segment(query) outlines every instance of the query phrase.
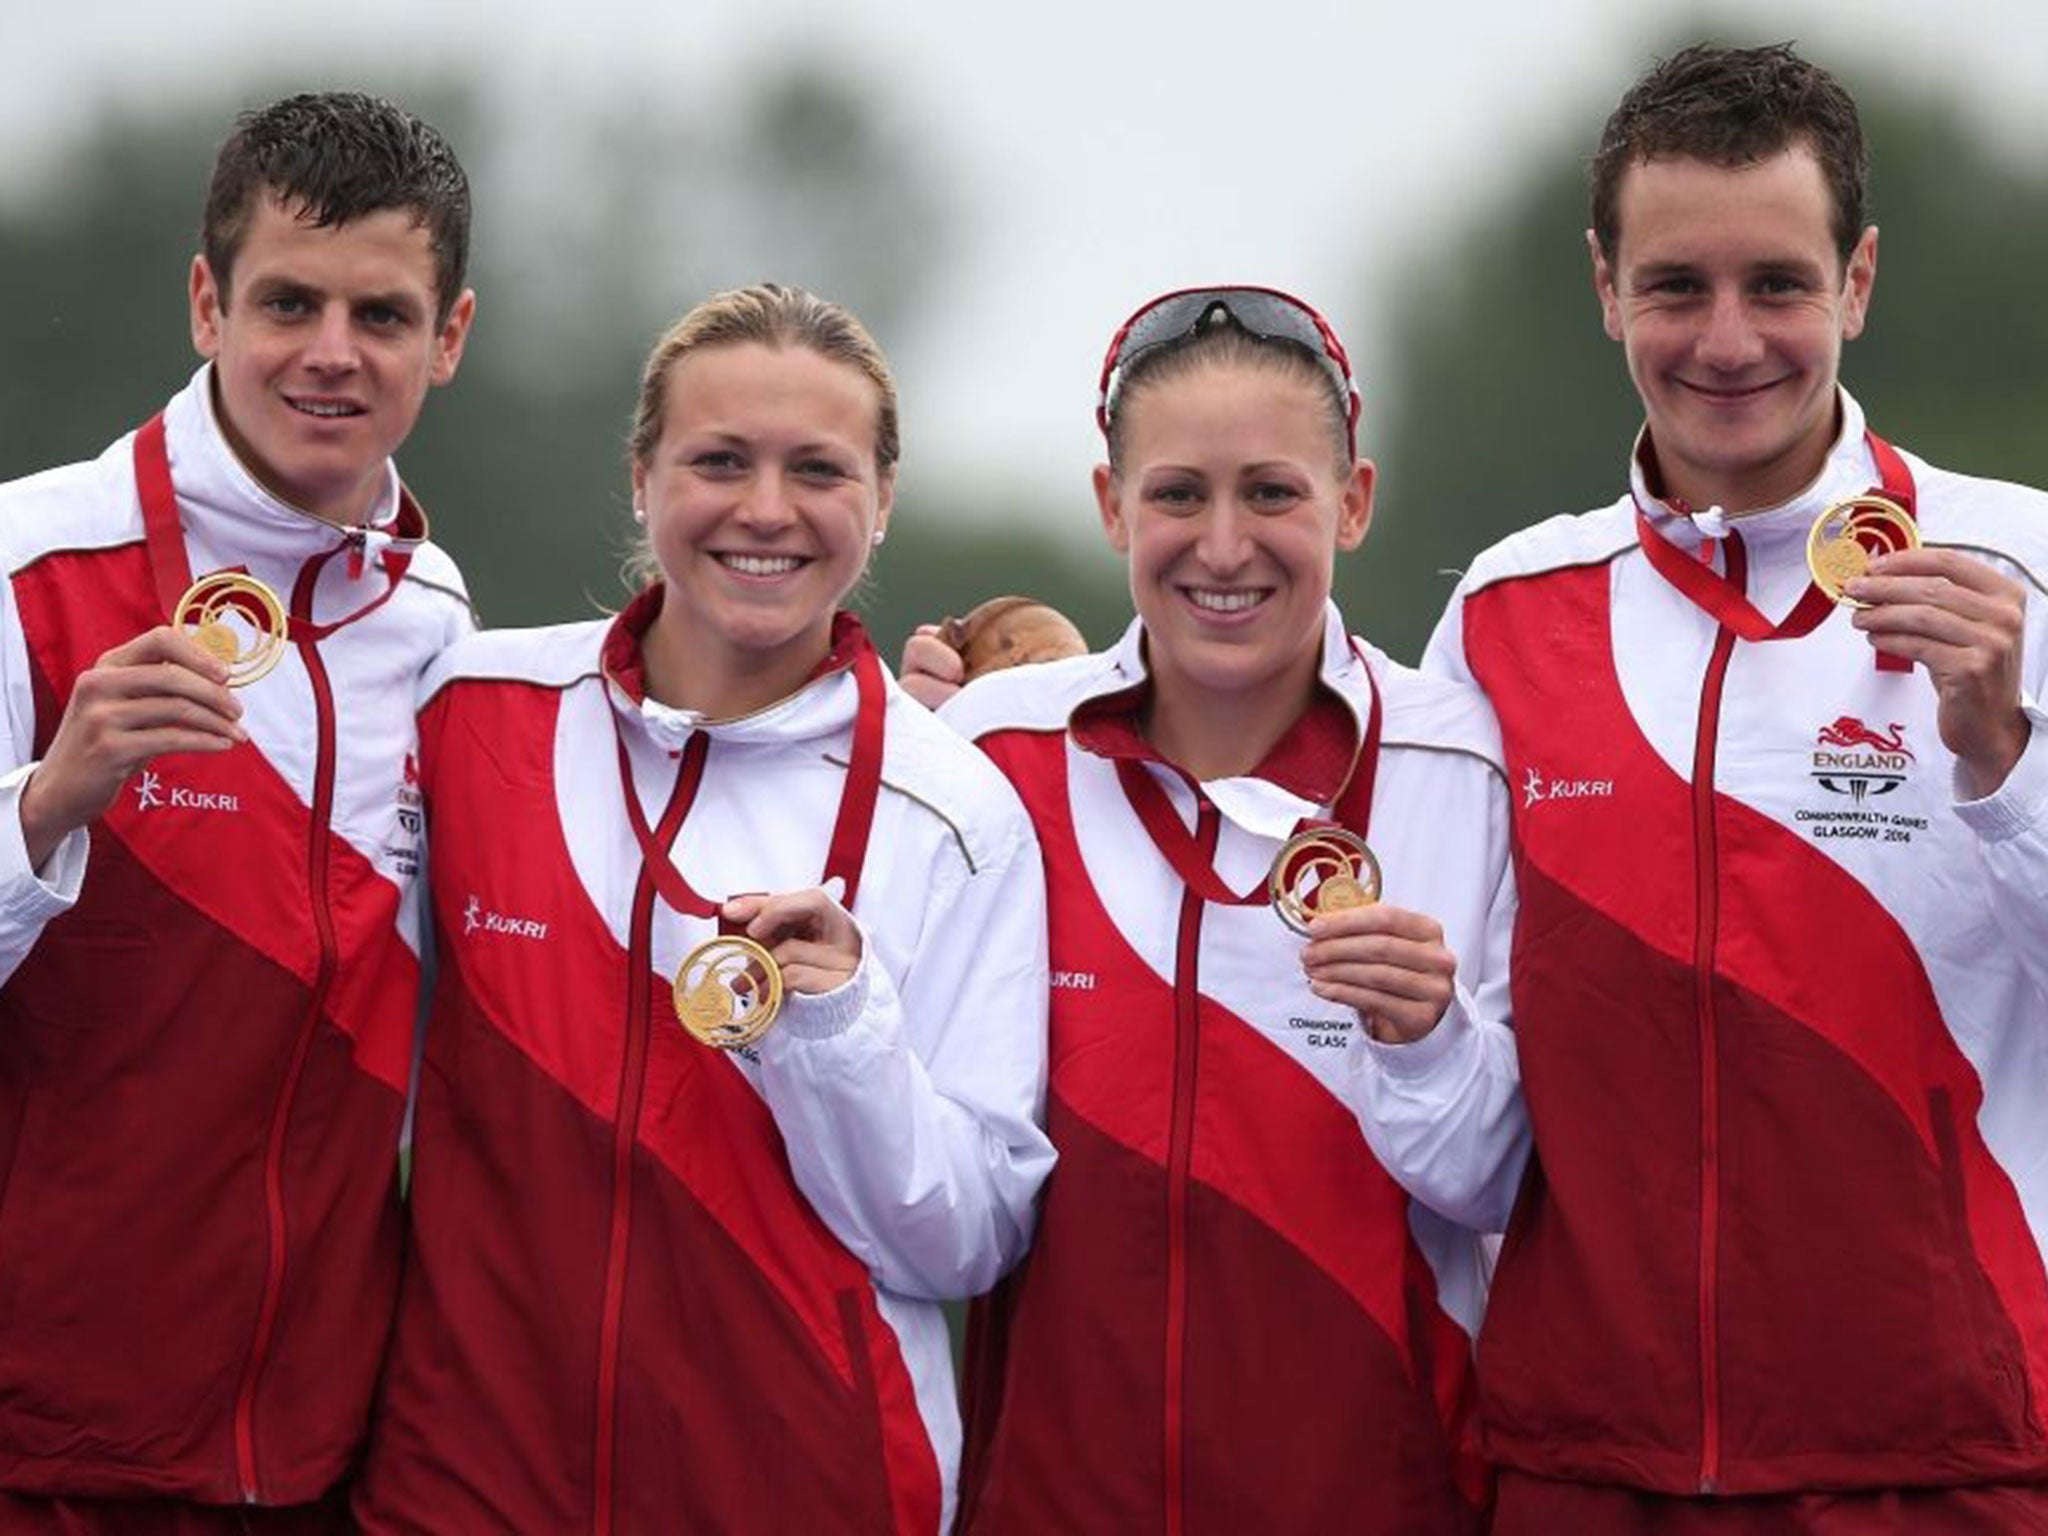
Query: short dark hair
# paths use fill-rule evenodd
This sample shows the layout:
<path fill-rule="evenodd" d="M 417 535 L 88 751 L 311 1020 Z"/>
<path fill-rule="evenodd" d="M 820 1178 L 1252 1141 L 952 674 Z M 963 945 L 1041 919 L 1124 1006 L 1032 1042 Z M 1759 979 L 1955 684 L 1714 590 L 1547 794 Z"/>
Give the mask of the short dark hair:
<path fill-rule="evenodd" d="M 1799 57 L 1790 43 L 1750 48 L 1694 45 L 1657 64 L 1630 88 L 1606 123 L 1592 166 L 1591 224 L 1606 261 L 1615 261 L 1620 234 L 1618 202 L 1622 178 L 1631 166 L 1662 158 L 1694 158 L 1727 168 L 1754 164 L 1802 143 L 1813 150 L 1831 194 L 1834 237 L 1845 263 L 1864 229 L 1868 152 L 1853 98 L 1831 74 Z"/>
<path fill-rule="evenodd" d="M 273 194 L 317 227 L 332 228 L 387 209 L 407 210 L 428 233 L 435 266 L 438 319 L 445 321 L 463 287 L 467 261 L 471 211 L 468 179 L 446 138 L 425 121 L 385 100 L 354 92 L 302 93 L 241 114 L 217 154 L 200 228 L 202 250 L 226 306 L 234 261 L 259 197 Z"/>

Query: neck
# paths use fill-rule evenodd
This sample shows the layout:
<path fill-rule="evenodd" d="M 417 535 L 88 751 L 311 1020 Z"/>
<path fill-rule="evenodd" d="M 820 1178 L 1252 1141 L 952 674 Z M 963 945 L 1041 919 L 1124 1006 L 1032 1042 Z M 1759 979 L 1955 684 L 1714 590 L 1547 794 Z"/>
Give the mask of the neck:
<path fill-rule="evenodd" d="M 1732 474 L 1718 474 L 1709 469 L 1683 464 L 1665 465 L 1657 455 L 1651 438 L 1651 463 L 1659 470 L 1667 498 L 1679 500 L 1696 511 L 1716 506 L 1731 520 L 1770 510 L 1793 500 L 1820 478 L 1843 428 L 1840 402 L 1817 428 L 1775 459 Z"/>
<path fill-rule="evenodd" d="M 1226 691 L 1206 690 L 1165 670 L 1155 669 L 1151 699 L 1142 726 L 1143 735 L 1161 755 L 1200 781 L 1243 776 L 1262 763 L 1308 707 L 1315 684 L 1319 651 L 1285 679 L 1268 686 Z"/>
<path fill-rule="evenodd" d="M 231 419 L 219 393 L 216 379 L 211 387 L 213 413 L 223 439 L 237 463 L 276 500 L 301 515 L 341 528 L 358 528 L 368 522 L 371 510 L 384 481 L 381 469 L 345 495 L 318 502 L 307 501 L 299 491 L 289 486 L 257 455 Z"/>
<path fill-rule="evenodd" d="M 721 649 L 717 654 L 683 632 L 684 625 L 667 623 L 670 611 L 667 606 L 641 639 L 642 662 L 647 696 L 669 707 L 693 712 L 711 721 L 730 720 L 756 713 L 798 692 L 830 652 L 829 626 L 813 641 L 781 647 L 764 654 Z"/>

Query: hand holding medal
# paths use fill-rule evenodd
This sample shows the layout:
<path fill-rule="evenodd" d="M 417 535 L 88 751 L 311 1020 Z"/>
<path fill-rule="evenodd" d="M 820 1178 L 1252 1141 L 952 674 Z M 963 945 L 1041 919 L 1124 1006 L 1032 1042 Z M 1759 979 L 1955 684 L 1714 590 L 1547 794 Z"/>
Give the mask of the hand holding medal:
<path fill-rule="evenodd" d="M 1453 996 L 1456 959 L 1444 943 L 1441 926 L 1429 917 L 1380 902 L 1381 874 L 1376 858 L 1362 839 L 1342 827 L 1320 826 L 1298 833 L 1284 844 L 1273 865 L 1268 884 L 1274 910 L 1284 924 L 1309 940 L 1300 957 L 1314 995 L 1353 1008 L 1366 1029 L 1381 1041 L 1400 1042 L 1421 1038 L 1439 1023 Z"/>
<path fill-rule="evenodd" d="M 755 1043 L 772 1027 L 786 992 L 817 994 L 832 990 L 854 975 L 863 953 L 860 931 L 849 913 L 822 888 L 772 895 L 731 897 L 720 910 L 721 918 L 742 930 L 706 941 L 688 954 L 674 981 L 673 997 L 677 1018 L 694 1038 L 714 1048 L 733 1049 Z"/>
<path fill-rule="evenodd" d="M 948 617 L 939 623 L 922 625 L 906 640 L 898 672 L 903 688 L 929 708 L 938 708 L 964 685 L 982 675 L 1015 666 L 1087 654 L 1089 644 L 1076 626 L 1055 608 L 1026 596 L 1008 595 L 987 599 L 962 617 Z"/>

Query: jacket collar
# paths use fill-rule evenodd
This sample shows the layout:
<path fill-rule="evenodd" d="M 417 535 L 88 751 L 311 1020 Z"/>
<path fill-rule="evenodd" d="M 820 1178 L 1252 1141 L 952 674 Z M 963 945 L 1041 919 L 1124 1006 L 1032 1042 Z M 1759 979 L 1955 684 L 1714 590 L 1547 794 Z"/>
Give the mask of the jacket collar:
<path fill-rule="evenodd" d="M 600 668 L 613 709 L 664 747 L 675 751 L 695 732 L 707 732 L 717 741 L 773 744 L 828 737 L 850 728 L 858 706 L 858 693 L 852 673 L 853 660 L 870 642 L 859 618 L 843 610 L 834 615 L 829 653 L 796 692 L 743 716 L 716 720 L 693 710 L 672 707 L 646 696 L 642 640 L 661 610 L 666 591 L 659 580 L 641 591 L 601 633 Z"/>
<path fill-rule="evenodd" d="M 1331 803 L 1341 791 L 1354 766 L 1370 705 L 1371 683 L 1334 602 L 1326 605 L 1319 683 L 1306 709 L 1252 772 L 1234 779 L 1209 781 L 1203 786 L 1232 819 L 1257 829 L 1267 822 L 1291 824 L 1314 807 Z M 1184 777 L 1179 768 L 1162 757 L 1140 733 L 1140 724 L 1152 687 L 1142 620 L 1134 620 L 1115 647 L 1106 653 L 1107 667 L 1069 715 L 1068 731 L 1079 747 L 1101 757 L 1130 759 L 1156 764 Z"/>
<path fill-rule="evenodd" d="M 1668 539 L 1684 545 L 1723 540 L 1730 531 L 1741 531 L 1745 543 L 1760 550 L 1795 541 L 1802 548 L 1815 517 L 1832 503 L 1868 491 L 1881 478 L 1865 441 L 1866 419 L 1858 401 L 1838 385 L 1841 426 L 1816 477 L 1795 496 L 1775 506 L 1730 517 L 1717 507 L 1695 509 L 1665 495 L 1647 425 L 1639 432 L 1631 459 L 1631 491 L 1655 530 Z"/>
<path fill-rule="evenodd" d="M 423 514 L 402 489 L 394 463 L 384 462 L 383 483 L 367 521 L 358 529 L 343 529 L 281 499 L 264 486 L 234 452 L 220 428 L 212 392 L 213 367 L 208 362 L 164 408 L 166 439 L 179 503 L 226 530 L 221 543 L 257 558 L 297 562 L 345 542 L 359 542 L 367 561 L 374 565 L 387 549 L 409 550 L 425 540 L 428 532 Z"/>

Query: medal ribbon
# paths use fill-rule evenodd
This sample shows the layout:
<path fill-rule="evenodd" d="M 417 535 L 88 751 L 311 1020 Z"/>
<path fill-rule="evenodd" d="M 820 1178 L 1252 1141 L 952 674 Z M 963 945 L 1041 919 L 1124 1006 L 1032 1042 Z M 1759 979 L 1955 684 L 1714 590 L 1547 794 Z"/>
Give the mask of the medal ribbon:
<path fill-rule="evenodd" d="M 1209 856 L 1183 821 L 1155 777 L 1140 761 L 1119 757 L 1114 764 L 1123 791 L 1152 841 L 1186 885 L 1205 901 L 1226 905 L 1264 905 L 1270 900 L 1267 879 L 1262 876 L 1248 892 L 1234 892 L 1215 871 Z M 1354 644 L 1353 649 L 1366 678 L 1370 701 L 1365 732 L 1351 772 L 1334 801 L 1330 821 L 1304 817 L 1296 833 L 1321 825 L 1337 824 L 1365 839 L 1369 826 L 1381 737 L 1381 697 L 1369 666 Z M 1200 801 L 1203 797 L 1199 784 L 1182 773 Z"/>
<path fill-rule="evenodd" d="M 174 617 L 184 593 L 191 587 L 193 579 L 181 531 L 177 499 L 169 467 L 164 419 L 160 412 L 139 429 L 134 444 L 134 470 L 143 516 L 146 548 L 158 597 L 167 621 Z M 295 612 L 288 618 L 288 637 L 293 641 L 318 641 L 384 605 L 395 594 L 413 555 L 411 550 L 387 549 L 379 560 L 388 580 L 383 593 L 344 617 L 318 625 L 306 614 Z M 345 536 L 348 541 L 321 556 L 321 564 L 345 547 L 351 554 L 351 576 L 358 575 L 362 552 L 359 536 Z M 400 518 L 423 519 L 409 493 L 401 486 Z M 310 610 L 311 583 L 301 582 L 306 606 Z M 295 592 L 292 607 L 302 606 Z"/>
<path fill-rule="evenodd" d="M 1702 560 L 1690 557 L 1656 532 L 1639 502 L 1635 519 L 1639 543 L 1652 566 L 1675 588 L 1720 624 L 1745 640 L 1759 642 L 1802 637 L 1816 628 L 1837 605 L 1811 580 L 1785 619 L 1775 625 L 1748 600 L 1742 588 L 1745 570 L 1739 533 L 1732 532 L 1727 542 L 1729 575 L 1724 576 Z M 1868 429 L 1864 439 L 1880 471 L 1881 492 L 1900 505 L 1910 519 L 1915 516 L 1915 489 L 1910 470 L 1896 450 Z M 1884 671 L 1910 671 L 1910 661 L 1877 652 L 1877 666 Z"/>
<path fill-rule="evenodd" d="M 880 661 L 864 634 L 859 638 L 851 663 L 858 695 L 850 759 L 820 884 L 837 877 L 845 883 L 840 905 L 851 911 L 857 894 L 880 788 L 886 697 Z M 720 919 L 720 932 L 726 932 L 721 907 L 692 888 L 668 855 L 696 794 L 708 753 L 709 733 L 699 730 L 690 738 L 679 766 L 676 785 L 658 827 L 650 830 L 634 783 L 623 727 L 615 708 L 612 714 L 621 784 L 630 826 L 657 891 L 672 909 L 690 916 Z"/>

